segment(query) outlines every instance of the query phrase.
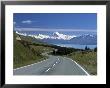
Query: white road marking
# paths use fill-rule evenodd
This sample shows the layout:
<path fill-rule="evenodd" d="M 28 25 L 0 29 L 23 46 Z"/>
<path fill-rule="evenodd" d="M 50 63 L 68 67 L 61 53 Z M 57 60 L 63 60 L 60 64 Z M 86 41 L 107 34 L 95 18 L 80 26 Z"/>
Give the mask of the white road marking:
<path fill-rule="evenodd" d="M 44 61 L 49 60 L 47 59 L 45 60 L 43 60 L 32 64 L 24 66 L 14 69 L 12 70 L 17 70 L 23 68 L 34 65 L 40 63 L 42 63 Z M 44 53 L 41 54 L 47 54 L 49 56 L 47 53 L 50 53 L 48 52 Z"/>
<path fill-rule="evenodd" d="M 40 63 L 41 63 L 45 61 L 49 59 L 47 59 L 36 63 L 35 63 L 28 65 L 21 67 L 15 69 L 13 70 L 17 70 L 23 68 L 34 65 Z"/>
<path fill-rule="evenodd" d="M 56 62 L 57 64 L 60 60 L 58 56 L 57 58 L 57 62 Z"/>
<path fill-rule="evenodd" d="M 58 60 L 60 60 L 59 57 Z"/>
<path fill-rule="evenodd" d="M 57 64 L 53 64 L 53 68 L 55 65 Z"/>
<path fill-rule="evenodd" d="M 80 68 L 89 76 L 91 75 L 82 67 L 75 61 L 69 58 L 63 57 L 72 61 Z"/>
<path fill-rule="evenodd" d="M 74 61 L 85 73 L 89 76 L 90 76 L 88 72 L 76 62 Z"/>
<path fill-rule="evenodd" d="M 59 63 L 57 61 L 51 66 L 53 67 L 48 68 L 45 72 L 47 72 L 51 69 L 56 65 L 55 63 Z M 59 58 L 58 59 L 59 61 Z"/>
<path fill-rule="evenodd" d="M 48 72 L 51 68 L 49 68 L 44 72 Z"/>
<path fill-rule="evenodd" d="M 52 67 L 48 68 L 45 72 L 47 72 L 55 66 L 57 64 L 53 64 Z"/>

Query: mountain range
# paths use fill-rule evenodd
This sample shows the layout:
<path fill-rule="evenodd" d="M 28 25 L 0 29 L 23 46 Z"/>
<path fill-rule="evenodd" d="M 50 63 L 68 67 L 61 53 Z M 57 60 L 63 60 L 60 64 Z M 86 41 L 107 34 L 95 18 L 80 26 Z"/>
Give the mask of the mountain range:
<path fill-rule="evenodd" d="M 36 35 L 29 34 L 18 32 L 16 30 L 16 33 L 20 35 L 33 37 L 38 40 L 42 42 L 44 42 L 52 44 L 71 44 L 86 45 L 96 45 L 97 43 L 97 35 L 88 34 L 84 34 L 79 36 L 72 35 L 68 35 L 62 34 L 58 32 L 53 32 L 53 34 L 51 35 L 38 34 Z"/>

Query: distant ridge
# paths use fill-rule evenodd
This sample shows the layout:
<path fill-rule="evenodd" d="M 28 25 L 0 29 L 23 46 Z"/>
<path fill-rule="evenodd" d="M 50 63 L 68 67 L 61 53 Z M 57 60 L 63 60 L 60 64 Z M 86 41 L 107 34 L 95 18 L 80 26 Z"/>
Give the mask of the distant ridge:
<path fill-rule="evenodd" d="M 62 34 L 58 32 L 53 32 L 53 35 L 52 36 L 48 35 L 40 34 L 34 35 L 23 33 L 18 32 L 16 31 L 17 34 L 25 36 L 29 36 L 41 41 L 44 42 L 52 44 L 58 44 L 56 43 L 64 44 L 68 44 L 66 43 L 70 44 L 74 44 L 85 45 L 96 45 L 97 43 L 97 35 L 88 34 L 84 34 L 79 36 L 72 35 L 68 35 Z"/>

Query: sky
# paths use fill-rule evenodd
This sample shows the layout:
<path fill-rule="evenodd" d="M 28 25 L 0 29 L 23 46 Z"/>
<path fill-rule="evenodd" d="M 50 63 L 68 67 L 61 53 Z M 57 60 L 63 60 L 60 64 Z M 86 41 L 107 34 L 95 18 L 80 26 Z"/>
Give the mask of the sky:
<path fill-rule="evenodd" d="M 21 30 L 24 31 L 22 30 L 29 31 L 39 31 L 37 30 L 46 31 L 54 31 L 58 30 L 65 31 L 79 31 L 77 30 L 82 31 L 96 31 L 97 29 L 97 14 L 95 13 L 14 13 L 13 18 L 14 28 L 16 28 L 15 30 L 17 30 L 17 28 L 22 28 Z"/>

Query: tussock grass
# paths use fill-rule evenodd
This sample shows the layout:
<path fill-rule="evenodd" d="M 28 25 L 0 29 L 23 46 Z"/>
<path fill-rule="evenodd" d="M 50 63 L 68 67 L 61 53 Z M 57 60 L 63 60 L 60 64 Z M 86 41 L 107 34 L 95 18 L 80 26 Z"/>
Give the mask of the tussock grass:
<path fill-rule="evenodd" d="M 84 68 L 85 68 L 85 71 L 86 69 L 88 73 L 92 75 L 96 75 L 97 73 L 97 52 L 91 51 L 77 51 L 79 52 L 74 52 L 68 55 L 68 56 L 74 60 L 78 63 Z"/>
<path fill-rule="evenodd" d="M 37 53 L 35 53 L 30 49 L 26 46 L 24 47 L 20 42 L 15 40 L 14 45 L 14 68 L 20 67 L 23 66 L 37 62 L 41 60 L 46 59 L 44 57 L 40 55 L 40 49 L 39 51 L 34 51 Z M 39 54 L 37 54 L 38 52 Z"/>
<path fill-rule="evenodd" d="M 47 47 L 46 47 L 42 45 L 39 44 L 38 46 L 36 42 L 36 45 L 31 42 L 31 39 L 28 41 L 27 42 L 28 38 L 27 40 L 25 36 L 25 39 L 21 40 L 17 41 L 19 40 L 16 40 L 17 33 L 16 35 L 14 32 L 14 54 L 13 67 L 14 69 L 19 67 L 27 65 L 41 61 L 45 59 L 47 59 L 47 57 L 42 55 L 42 53 L 47 51 L 47 52 L 53 48 Z"/>

